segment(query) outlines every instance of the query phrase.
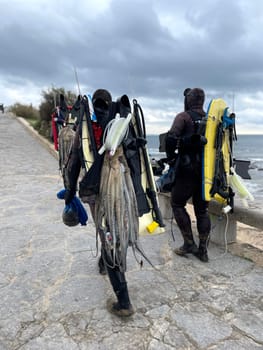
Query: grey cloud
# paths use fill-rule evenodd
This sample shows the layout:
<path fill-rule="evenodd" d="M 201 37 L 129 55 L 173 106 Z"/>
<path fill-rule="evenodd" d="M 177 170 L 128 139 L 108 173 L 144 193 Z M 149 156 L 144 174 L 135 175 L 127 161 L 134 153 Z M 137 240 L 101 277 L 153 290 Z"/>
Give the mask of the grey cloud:
<path fill-rule="evenodd" d="M 185 87 L 202 86 L 210 95 L 225 94 L 235 92 L 252 94 L 256 91 L 262 91 L 263 52 L 261 48 L 262 17 L 260 17 L 261 1 L 215 1 L 205 0 L 199 3 L 194 0 L 179 1 L 159 0 L 138 0 L 134 1 L 112 0 L 100 10 L 97 3 L 86 1 L 81 4 L 71 1 L 64 2 L 62 6 L 60 1 L 27 2 L 23 5 L 16 0 L 3 6 L 2 19 L 0 26 L 1 49 L 0 54 L 0 69 L 2 86 L 17 81 L 18 86 L 22 86 L 24 81 L 30 81 L 38 87 L 54 85 L 73 90 L 76 86 L 74 67 L 76 67 L 82 88 L 93 91 L 99 86 L 107 88 L 116 96 L 125 92 L 133 96 L 144 98 L 149 107 L 157 105 L 170 113 L 168 105 L 177 110 L 182 104 L 182 92 Z"/>

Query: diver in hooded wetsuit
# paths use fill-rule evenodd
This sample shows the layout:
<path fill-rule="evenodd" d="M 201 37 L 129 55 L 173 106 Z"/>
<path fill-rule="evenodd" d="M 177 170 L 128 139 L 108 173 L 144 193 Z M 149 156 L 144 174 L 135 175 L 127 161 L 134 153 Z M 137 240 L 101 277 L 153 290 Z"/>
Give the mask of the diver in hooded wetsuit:
<path fill-rule="evenodd" d="M 130 301 L 125 274 L 117 264 L 113 267 L 112 262 L 107 252 L 105 237 L 105 233 L 99 230 L 99 232 L 101 243 L 101 255 L 99 262 L 100 273 L 106 270 L 112 287 L 117 298 L 117 302 L 109 300 L 107 304 L 107 307 L 110 312 L 121 317 L 130 316 L 135 312 Z M 112 100 L 111 94 L 107 90 L 99 89 L 94 92 L 92 97 L 92 101 L 97 122 L 92 124 L 94 137 L 96 143 L 97 149 L 101 148 L 103 132 L 107 124 L 115 114 L 114 110 L 115 106 Z M 68 188 L 66 188 L 65 199 L 66 204 L 70 203 L 76 192 L 78 178 L 80 173 L 82 159 L 81 158 L 81 149 L 80 122 L 77 127 L 76 133 L 73 146 L 66 169 L 69 182 Z M 97 194 L 93 194 L 87 198 L 93 218 L 95 220 L 95 206 Z"/>
<path fill-rule="evenodd" d="M 171 195 L 171 204 L 174 216 L 183 238 L 184 242 L 181 247 L 175 249 L 175 253 L 181 256 L 191 253 L 198 257 L 203 262 L 208 262 L 208 257 L 207 250 L 211 224 L 208 212 L 208 203 L 202 199 L 202 172 L 201 155 L 203 146 L 206 142 L 205 138 L 196 133 L 198 123 L 205 114 L 203 107 L 205 96 L 204 91 L 199 88 L 186 89 L 184 93 L 185 97 L 185 111 L 177 114 L 167 135 L 166 144 L 166 151 L 168 158 L 172 159 L 176 148 L 180 159 L 175 182 L 172 188 Z M 193 236 L 190 217 L 186 209 L 187 202 L 191 197 L 195 213 L 199 238 L 199 248 L 195 242 Z"/>

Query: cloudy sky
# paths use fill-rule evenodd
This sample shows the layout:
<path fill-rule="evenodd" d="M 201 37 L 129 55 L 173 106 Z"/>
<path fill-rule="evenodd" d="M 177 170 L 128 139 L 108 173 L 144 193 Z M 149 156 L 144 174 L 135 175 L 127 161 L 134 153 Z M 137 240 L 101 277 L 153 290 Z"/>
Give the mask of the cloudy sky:
<path fill-rule="evenodd" d="M 53 87 L 61 87 L 79 93 L 75 75 L 76 70 L 82 94 L 92 93 L 96 88 L 108 88 L 115 99 L 125 93 L 131 98 L 136 98 L 144 109 L 148 133 L 158 134 L 168 130 L 174 117 L 183 107 L 183 90 L 187 87 L 202 87 L 206 93 L 206 107 L 211 98 L 224 98 L 232 111 L 236 111 L 237 133 L 263 133 L 263 4 L 262 0 L 126 0 L 0 0 L 0 102 L 7 106 L 18 102 L 38 106 L 41 101 L 41 91 Z"/>

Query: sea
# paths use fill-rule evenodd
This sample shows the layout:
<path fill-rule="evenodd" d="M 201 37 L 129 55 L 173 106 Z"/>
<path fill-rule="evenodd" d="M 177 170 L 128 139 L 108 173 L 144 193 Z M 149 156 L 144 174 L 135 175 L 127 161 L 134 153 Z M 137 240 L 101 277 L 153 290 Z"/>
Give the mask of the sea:
<path fill-rule="evenodd" d="M 251 178 L 252 179 L 242 179 L 245 185 L 254 198 L 254 202 L 261 208 L 263 207 L 263 135 L 238 135 L 236 141 L 233 141 L 233 158 L 237 160 L 243 160 L 250 161 L 249 170 L 248 172 Z M 157 160 L 165 157 L 165 153 L 159 153 L 159 135 L 147 135 L 147 145 L 150 158 L 153 159 L 153 158 Z"/>

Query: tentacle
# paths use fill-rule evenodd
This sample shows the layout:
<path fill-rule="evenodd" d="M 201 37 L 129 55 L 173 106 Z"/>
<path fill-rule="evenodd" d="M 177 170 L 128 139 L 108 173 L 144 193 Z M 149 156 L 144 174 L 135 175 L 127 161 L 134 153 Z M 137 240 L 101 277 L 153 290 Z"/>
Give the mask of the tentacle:
<path fill-rule="evenodd" d="M 131 245 L 136 259 L 138 261 L 135 250 L 152 265 L 148 258 L 145 255 L 139 243 L 139 219 L 136 196 L 130 174 L 130 171 L 123 153 L 122 147 L 119 147 L 112 158 L 107 152 L 105 155 L 102 169 L 101 178 L 100 194 L 97 202 L 96 209 L 97 214 L 96 219 L 97 230 L 103 230 L 104 236 L 108 230 L 112 238 L 112 246 L 105 244 L 107 254 L 111 263 L 111 267 L 118 265 L 121 271 L 126 271 L 127 262 L 126 264 L 128 246 Z"/>

